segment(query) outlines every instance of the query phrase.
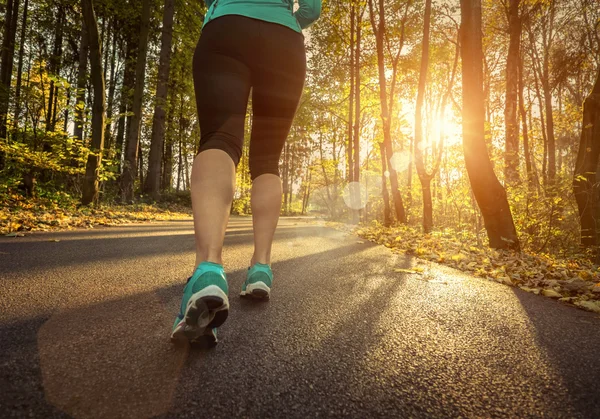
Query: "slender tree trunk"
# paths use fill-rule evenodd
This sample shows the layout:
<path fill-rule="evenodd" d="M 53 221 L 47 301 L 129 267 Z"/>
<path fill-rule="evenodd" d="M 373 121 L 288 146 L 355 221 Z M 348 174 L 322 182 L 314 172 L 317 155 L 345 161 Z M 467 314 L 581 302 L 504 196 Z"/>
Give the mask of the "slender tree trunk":
<path fill-rule="evenodd" d="M 553 30 L 555 7 L 555 0 L 550 0 L 549 4 L 550 12 L 548 26 L 543 28 L 542 32 L 544 44 L 544 50 L 543 65 L 541 77 L 541 82 L 544 95 L 546 114 L 547 143 L 548 161 L 548 183 L 551 187 L 554 183 L 556 175 L 556 149 L 553 114 L 552 101 L 552 90 L 550 84 L 550 57 L 552 45 Z"/>
<path fill-rule="evenodd" d="M 122 179 L 122 198 L 124 202 L 132 202 L 134 197 L 134 183 L 137 173 L 137 158 L 138 146 L 140 139 L 140 135 L 142 116 L 142 106 L 145 77 L 146 58 L 147 54 L 150 12 L 150 0 L 142 0 L 142 9 L 141 26 L 138 45 L 138 54 L 136 66 L 135 85 L 133 104 L 133 115 L 131 125 L 128 130 L 126 150 L 126 155 Z"/>
<path fill-rule="evenodd" d="M 521 20 L 519 16 L 519 8 L 521 0 L 510 0 L 508 14 L 510 40 L 509 45 L 506 68 L 506 87 L 505 110 L 504 114 L 505 118 L 505 180 L 507 185 L 513 186 L 519 183 L 519 125 L 517 116 L 518 94 L 520 42 L 521 36 Z"/>
<path fill-rule="evenodd" d="M 87 77 L 88 55 L 89 46 L 85 18 L 82 22 L 79 55 L 78 73 L 77 82 L 76 99 L 74 136 L 80 141 L 83 141 L 85 106 L 85 99 Z"/>
<path fill-rule="evenodd" d="M 355 71 L 355 89 L 354 93 L 355 97 L 355 113 L 353 140 L 353 181 L 357 183 L 355 190 L 357 195 L 361 194 L 360 187 L 360 141 L 361 119 L 361 55 L 362 19 L 364 15 L 365 8 L 359 5 L 361 10 L 357 10 L 356 17 L 356 25 L 355 62 L 355 68 L 352 70 Z M 362 209 L 353 209 L 353 224 L 359 224 Z M 359 195 L 357 202 L 362 202 Z"/>
<path fill-rule="evenodd" d="M 21 109 L 21 105 L 20 100 L 22 80 L 22 75 L 24 56 L 24 49 L 26 38 L 27 30 L 27 26 L 28 6 L 29 0 L 25 0 L 23 13 L 21 27 L 18 61 L 17 75 L 15 97 L 15 106 L 14 123 L 17 128 L 19 120 Z"/>
<path fill-rule="evenodd" d="M 423 199 L 423 228 L 425 233 L 431 232 L 433 225 L 433 211 L 430 185 L 432 177 L 427 173 L 424 160 L 423 149 L 424 145 L 422 111 L 425 93 L 425 87 L 427 78 L 429 55 L 429 41 L 431 10 L 431 0 L 425 0 L 424 22 L 421 63 L 415 112 L 415 145 L 414 149 L 415 163 L 422 189 Z"/>
<path fill-rule="evenodd" d="M 60 72 L 62 53 L 63 28 L 65 17 L 65 12 L 63 7 L 59 7 L 54 43 L 54 48 L 52 56 L 50 58 L 49 73 L 55 76 L 59 76 Z M 56 103 L 58 96 L 58 87 L 53 79 L 52 81 L 51 79 L 49 88 L 48 109 L 46 119 L 46 131 L 55 131 L 56 115 Z"/>
<path fill-rule="evenodd" d="M 160 173 L 162 157 L 162 153 L 164 146 L 166 105 L 170 67 L 171 50 L 173 27 L 173 20 L 175 5 L 175 0 L 165 0 L 163 15 L 163 22 L 157 86 L 156 102 L 155 106 L 152 129 L 151 143 L 148 166 L 148 173 L 145 186 L 145 192 L 150 194 L 154 200 L 158 200 L 160 196 Z"/>
<path fill-rule="evenodd" d="M 6 6 L 6 11 L 4 27 L 3 45 L 0 62 L 0 138 L 5 138 L 7 135 L 7 116 L 10 100 L 10 95 L 12 72 L 14 60 L 14 52 L 18 18 L 19 10 L 19 0 L 8 0 Z M 4 165 L 0 161 L 0 168 Z M 3 160 L 1 156 L 0 160 Z"/>
<path fill-rule="evenodd" d="M 349 47 L 350 57 L 350 81 L 348 119 L 348 131 L 347 154 L 347 181 L 350 182 L 354 181 L 354 167 L 353 160 L 354 156 L 353 147 L 354 143 L 353 138 L 354 102 L 355 78 L 355 53 L 354 49 L 355 43 L 355 27 L 356 5 L 356 0 L 350 0 L 350 43 Z"/>
<path fill-rule="evenodd" d="M 102 62 L 102 55 L 99 38 L 97 22 L 92 2 L 92 0 L 82 0 L 83 17 L 86 22 L 88 41 L 90 48 L 91 78 L 94 91 L 94 100 L 92 110 L 92 131 L 91 152 L 88 157 L 83 187 L 82 204 L 87 205 L 93 202 L 97 201 L 98 189 L 98 180 L 103 150 L 105 121 L 105 89 Z"/>
<path fill-rule="evenodd" d="M 110 59 L 109 93 L 108 95 L 107 114 L 107 125 L 105 131 L 105 148 L 110 156 L 115 155 L 112 151 L 113 145 L 112 120 L 113 116 L 114 100 L 116 89 L 116 63 L 117 37 L 116 29 L 118 28 L 114 20 L 113 34 Z"/>
<path fill-rule="evenodd" d="M 288 200 L 289 186 L 288 180 L 289 172 L 289 166 L 290 144 L 288 140 L 285 146 L 283 156 L 283 177 L 282 181 L 283 197 L 284 198 L 283 203 L 283 209 L 284 215 L 287 215 Z"/>
<path fill-rule="evenodd" d="M 594 87 L 584 103 L 582 130 L 574 175 L 573 189 L 578 207 L 581 224 L 581 245 L 589 247 L 598 245 L 598 233 L 600 229 L 600 205 L 599 201 L 600 185 L 600 173 L 599 169 L 600 157 L 600 69 L 599 67 Z"/>
<path fill-rule="evenodd" d="M 388 103 L 387 82 L 385 72 L 384 39 L 386 29 L 385 25 L 384 0 L 379 0 L 379 25 L 375 24 L 374 13 L 373 0 L 369 0 L 369 5 L 372 24 L 376 39 L 376 43 L 381 110 L 381 114 L 384 138 L 385 155 L 389 162 L 393 155 L 393 151 L 391 133 L 391 120 Z M 399 191 L 397 173 L 394 167 L 390 164 L 388 166 L 392 194 L 395 210 L 396 220 L 401 223 L 406 223 L 407 221 L 404 205 Z M 390 95 L 391 100 L 394 100 L 394 95 Z"/>
<path fill-rule="evenodd" d="M 169 192 L 172 190 L 173 157 L 173 138 L 172 131 L 177 95 L 173 85 L 171 85 L 171 89 L 170 102 L 167 117 L 167 123 L 166 138 L 164 150 L 163 176 L 162 183 L 162 190 Z"/>
<path fill-rule="evenodd" d="M 485 112 L 483 86 L 482 14 L 481 5 L 481 0 L 461 0 L 461 30 L 462 81 L 467 79 L 470 83 L 463 83 L 463 142 L 465 157 L 465 163 L 474 195 L 483 216 L 486 229 L 491 247 L 502 249 L 519 249 L 519 243 L 507 199 L 505 190 L 499 182 L 493 170 L 486 146 L 485 137 Z"/>
<path fill-rule="evenodd" d="M 522 125 L 523 143 L 523 150 L 525 161 L 528 186 L 530 190 L 533 190 L 534 177 L 531 160 L 532 160 L 528 128 L 527 117 L 524 100 L 524 88 L 523 65 L 522 53 L 519 56 L 518 83 L 518 95 L 519 111 Z"/>
<path fill-rule="evenodd" d="M 117 128 L 116 149 L 119 165 L 118 173 L 122 173 L 122 166 L 121 162 L 124 158 L 125 135 L 130 125 L 131 116 L 123 116 L 131 110 L 132 102 L 132 93 L 134 89 L 135 77 L 135 59 L 137 48 L 137 41 L 133 37 L 128 39 L 126 46 L 125 61 L 123 76 L 123 80 L 120 94 L 119 119 Z"/>
<path fill-rule="evenodd" d="M 379 143 L 380 149 L 382 169 L 382 194 L 384 205 L 384 226 L 389 227 L 391 224 L 391 213 L 390 208 L 389 195 L 387 187 L 387 179 L 386 172 L 389 174 L 387 167 L 385 155 L 385 147 L 383 143 Z"/>

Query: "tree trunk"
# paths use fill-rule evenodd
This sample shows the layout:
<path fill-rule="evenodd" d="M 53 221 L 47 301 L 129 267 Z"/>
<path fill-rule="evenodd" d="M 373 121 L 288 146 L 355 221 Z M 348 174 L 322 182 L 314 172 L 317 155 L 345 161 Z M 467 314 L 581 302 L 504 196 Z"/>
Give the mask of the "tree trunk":
<path fill-rule="evenodd" d="M 523 149 L 525 160 L 528 186 L 531 191 L 533 189 L 534 181 L 534 177 L 531 160 L 531 154 L 527 118 L 527 113 L 525 108 L 524 99 L 523 63 L 522 57 L 520 53 L 519 60 L 518 79 L 519 83 L 518 90 L 519 95 L 518 99 L 519 105 L 519 111 L 522 125 L 523 141 Z"/>
<path fill-rule="evenodd" d="M 133 114 L 131 125 L 128 130 L 124 168 L 122 178 L 122 198 L 124 202 L 132 202 L 134 197 L 134 183 L 137 173 L 137 154 L 140 135 L 142 116 L 142 108 L 148 40 L 150 13 L 150 0 L 142 0 L 142 8 L 141 25 L 138 46 L 138 54 L 136 66 L 134 98 L 133 101 Z"/>
<path fill-rule="evenodd" d="M 600 211 L 599 198 L 600 188 L 599 184 L 600 178 L 599 170 L 600 154 L 600 68 L 599 68 L 594 87 L 584 103 L 582 130 L 574 175 L 573 189 L 578 207 L 581 224 L 581 245 L 588 247 L 598 245 L 598 234 L 600 227 Z"/>
<path fill-rule="evenodd" d="M 0 138 L 6 138 L 7 134 L 7 115 L 9 106 L 12 72 L 14 60 L 14 52 L 18 18 L 19 10 L 19 0 L 8 0 L 6 7 L 6 12 L 4 26 L 3 47 L 1 55 L 0 70 Z M 4 165 L 0 162 L 0 168 Z M 0 159 L 3 160 L 3 156 Z"/>
<path fill-rule="evenodd" d="M 350 58 L 350 69 L 349 67 L 350 77 L 349 104 L 348 115 L 348 131 L 347 154 L 347 182 L 351 182 L 354 181 L 354 166 L 353 161 L 354 155 L 353 148 L 354 144 L 353 139 L 354 102 L 355 78 L 355 53 L 354 49 L 355 43 L 355 26 L 356 4 L 356 0 L 350 0 L 350 42 L 349 46 Z"/>
<path fill-rule="evenodd" d="M 387 187 L 387 183 L 386 168 L 387 167 L 385 155 L 385 147 L 383 143 L 379 143 L 380 149 L 382 169 L 382 194 L 384 205 L 384 226 L 389 227 L 391 224 L 391 215 L 389 199 L 389 195 Z"/>
<path fill-rule="evenodd" d="M 167 117 L 166 132 L 165 130 L 166 137 L 164 149 L 164 156 L 162 180 L 162 190 L 169 192 L 172 190 L 173 153 L 173 142 L 172 129 L 176 104 L 177 95 L 174 88 L 175 86 L 171 83 L 170 89 L 172 93 L 169 98 L 170 102 Z"/>
<path fill-rule="evenodd" d="M 289 168 L 290 144 L 288 140 L 285 146 L 283 154 L 283 175 L 282 181 L 283 203 L 283 209 L 284 215 L 287 215 L 286 211 L 288 206 L 288 192 L 289 182 L 288 184 Z"/>
<path fill-rule="evenodd" d="M 113 146 L 112 135 L 112 122 L 114 103 L 114 98 L 116 90 L 116 63 L 117 37 L 116 31 L 117 29 L 116 24 L 112 23 L 116 26 L 113 29 L 113 36 L 111 49 L 109 85 L 109 89 L 106 118 L 107 116 L 107 125 L 105 129 L 105 148 L 111 157 L 115 154 L 112 151 Z"/>
<path fill-rule="evenodd" d="M 98 32 L 98 28 L 92 0 L 82 0 L 83 16 L 86 23 L 88 42 L 90 48 L 91 80 L 94 91 L 94 100 L 92 110 L 92 131 L 91 152 L 88 157 L 83 187 L 82 204 L 86 205 L 97 201 L 98 189 L 98 179 L 102 156 L 104 139 L 105 117 L 105 89 L 102 62 L 102 55 Z"/>
<path fill-rule="evenodd" d="M 513 186 L 519 183 L 519 125 L 517 116 L 518 94 L 520 42 L 521 34 L 521 21 L 519 15 L 519 10 L 520 0 L 510 0 L 508 13 L 509 29 L 509 35 L 510 37 L 506 68 L 506 87 L 505 110 L 504 114 L 505 118 L 505 181 L 507 185 Z"/>
<path fill-rule="evenodd" d="M 423 229 L 425 233 L 431 232 L 433 225 L 433 211 L 430 185 L 432 177 L 427 173 L 423 153 L 424 141 L 423 132 L 422 110 L 423 106 L 427 76 L 429 56 L 429 42 L 431 11 L 431 0 L 426 0 L 425 5 L 421 63 L 416 104 L 415 111 L 415 144 L 414 151 L 416 168 L 422 188 L 423 198 Z"/>
<path fill-rule="evenodd" d="M 24 56 L 24 49 L 26 37 L 27 28 L 27 24 L 28 6 L 29 0 L 25 0 L 22 21 L 21 25 L 20 42 L 18 60 L 17 78 L 16 82 L 15 101 L 15 107 L 14 122 L 16 128 L 20 117 L 21 107 L 20 99 L 22 80 L 22 75 Z"/>
<path fill-rule="evenodd" d="M 119 167 L 118 173 L 121 173 L 122 169 L 121 161 L 123 160 L 125 137 L 126 133 L 130 124 L 131 116 L 123 116 L 131 110 L 132 102 L 132 93 L 135 81 L 134 63 L 137 47 L 137 41 L 133 37 L 128 39 L 126 46 L 125 61 L 125 66 L 123 72 L 123 80 L 120 94 L 119 119 L 117 129 L 116 150 Z"/>
<path fill-rule="evenodd" d="M 388 162 L 391 160 L 393 153 L 391 134 L 391 122 L 390 113 L 388 105 L 387 82 L 385 72 L 384 41 L 385 27 L 384 0 L 379 0 L 379 25 L 375 24 L 374 15 L 373 0 L 369 0 L 369 5 L 372 24 L 376 39 L 376 43 L 380 99 L 382 123 L 383 127 L 385 154 Z M 405 208 L 399 191 L 397 173 L 394 167 L 388 163 L 388 167 L 393 200 L 395 209 L 396 220 L 401 223 L 407 223 Z M 394 95 L 390 95 L 391 100 L 394 100 Z"/>
<path fill-rule="evenodd" d="M 544 95 L 544 99 L 546 112 L 547 146 L 548 160 L 548 183 L 551 187 L 554 183 L 556 175 L 556 146 L 554 130 L 554 125 L 552 103 L 552 90 L 550 84 L 550 76 L 549 72 L 551 48 L 552 48 L 553 28 L 555 8 L 555 0 L 550 0 L 549 4 L 550 12 L 548 26 L 543 28 L 542 32 L 544 44 L 544 48 L 543 67 L 541 77 L 541 82 Z"/>
<path fill-rule="evenodd" d="M 54 76 L 59 77 L 60 72 L 62 53 L 63 29 L 65 17 L 65 13 L 64 8 L 59 7 L 54 43 L 54 49 L 49 61 L 49 73 Z M 48 109 L 46 119 L 46 131 L 55 131 L 56 115 L 56 104 L 58 96 L 58 86 L 56 86 L 55 81 L 51 79 L 49 88 Z"/>
<path fill-rule="evenodd" d="M 89 45 L 85 19 L 82 20 L 80 48 L 79 51 L 79 58 L 77 84 L 76 101 L 75 116 L 74 120 L 75 124 L 74 131 L 74 135 L 79 141 L 83 140 L 85 105 L 85 96 L 87 76 L 88 55 Z"/>
<path fill-rule="evenodd" d="M 485 226 L 491 247 L 501 249 L 519 249 L 519 243 L 507 199 L 505 190 L 499 182 L 493 170 L 486 146 L 485 137 L 485 109 L 483 89 L 483 65 L 481 0 L 461 0 L 461 38 L 462 80 L 469 83 L 463 83 L 463 107 L 462 111 L 463 121 L 463 144 L 465 156 L 465 163 L 472 189 L 484 219 Z"/>
<path fill-rule="evenodd" d="M 162 153 L 164 145 L 165 129 L 166 103 L 168 91 L 168 84 L 170 68 L 171 49 L 173 30 L 173 20 L 175 5 L 175 0 L 165 0 L 163 16 L 163 25 L 161 43 L 161 49 L 159 62 L 156 101 L 153 120 L 150 151 L 148 165 L 148 173 L 145 188 L 145 192 L 150 194 L 154 200 L 158 200 L 160 196 L 160 180 Z"/>
<path fill-rule="evenodd" d="M 355 70 L 355 89 L 354 93 L 355 97 L 355 113 L 353 140 L 353 181 L 358 183 L 355 189 L 357 194 L 361 195 L 360 188 L 360 140 L 361 118 L 361 75 L 360 71 L 361 67 L 361 46 L 362 24 L 362 20 L 364 13 L 364 7 L 359 12 L 357 9 L 356 18 L 356 22 L 355 65 L 354 72 Z M 358 224 L 360 220 L 361 209 L 352 209 L 353 217 L 353 223 Z M 356 202 L 361 202 L 360 196 Z"/>

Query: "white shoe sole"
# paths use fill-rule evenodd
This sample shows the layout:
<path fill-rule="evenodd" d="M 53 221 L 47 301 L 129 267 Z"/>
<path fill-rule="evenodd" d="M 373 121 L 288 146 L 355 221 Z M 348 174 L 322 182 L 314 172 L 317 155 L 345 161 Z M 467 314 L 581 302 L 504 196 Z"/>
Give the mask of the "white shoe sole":
<path fill-rule="evenodd" d="M 261 281 L 260 281 L 247 285 L 246 290 L 241 292 L 241 296 L 251 296 L 255 298 L 266 299 L 270 298 L 270 294 L 271 288 Z"/>
<path fill-rule="evenodd" d="M 212 328 L 221 326 L 228 317 L 229 305 L 228 297 L 221 288 L 215 285 L 210 285 L 191 296 L 187 304 L 183 319 L 175 328 L 171 336 L 172 341 L 187 340 L 191 342 L 201 337 L 212 333 Z"/>

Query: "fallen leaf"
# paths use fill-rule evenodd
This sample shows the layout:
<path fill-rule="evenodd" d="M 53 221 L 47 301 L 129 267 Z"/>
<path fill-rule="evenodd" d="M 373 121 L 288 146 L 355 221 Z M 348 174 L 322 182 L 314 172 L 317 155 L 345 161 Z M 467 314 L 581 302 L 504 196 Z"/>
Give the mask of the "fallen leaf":
<path fill-rule="evenodd" d="M 580 301 L 575 303 L 575 305 L 596 313 L 600 313 L 600 304 L 596 303 L 592 301 Z"/>
<path fill-rule="evenodd" d="M 542 295 L 552 298 L 562 298 L 563 296 L 559 293 L 551 289 L 546 289 L 542 291 Z"/>
<path fill-rule="evenodd" d="M 422 268 L 411 269 L 397 268 L 393 270 L 395 271 L 394 272 L 402 273 L 421 274 L 422 274 L 423 270 Z"/>
<path fill-rule="evenodd" d="M 24 234 L 15 232 L 11 233 L 9 233 L 4 236 L 8 237 L 24 237 Z"/>

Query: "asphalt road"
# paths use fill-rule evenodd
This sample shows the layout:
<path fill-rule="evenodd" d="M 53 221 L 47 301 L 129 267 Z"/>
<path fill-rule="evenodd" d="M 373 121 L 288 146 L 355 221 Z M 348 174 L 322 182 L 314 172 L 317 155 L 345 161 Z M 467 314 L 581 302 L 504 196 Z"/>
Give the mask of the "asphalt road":
<path fill-rule="evenodd" d="M 298 219 L 282 219 L 274 248 L 274 287 L 271 302 L 262 303 L 237 298 L 253 248 L 250 219 L 232 219 L 226 238 L 225 262 L 230 288 L 231 315 L 219 332 L 220 344 L 212 351 L 173 346 L 168 339 L 184 283 L 194 263 L 192 222 L 187 221 L 54 233 L 39 233 L 20 238 L 0 238 L 0 417 L 83 418 L 189 418 L 424 417 L 531 417 L 600 418 L 600 317 L 520 290 L 466 276 L 446 268 L 423 263 L 424 276 L 395 272 L 394 268 L 409 268 L 421 262 L 323 226 Z"/>

